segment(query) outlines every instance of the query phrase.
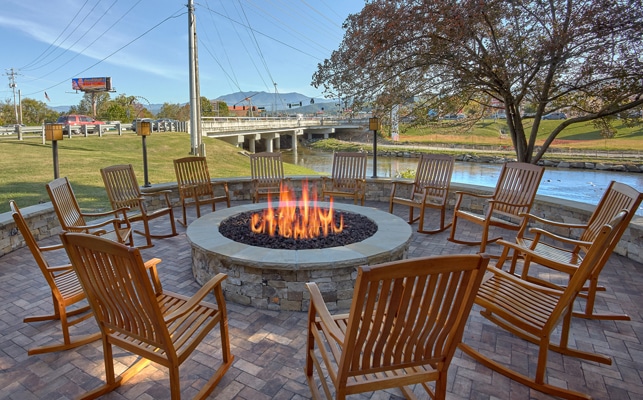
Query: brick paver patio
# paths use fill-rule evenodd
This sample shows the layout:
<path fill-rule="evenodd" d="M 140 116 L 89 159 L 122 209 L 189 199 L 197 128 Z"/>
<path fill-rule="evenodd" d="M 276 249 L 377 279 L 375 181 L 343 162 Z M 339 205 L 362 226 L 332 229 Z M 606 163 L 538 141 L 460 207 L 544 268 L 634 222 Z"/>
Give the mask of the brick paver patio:
<path fill-rule="evenodd" d="M 0 399 L 71 399 L 101 384 L 104 374 L 102 347 L 99 341 L 69 351 L 27 356 L 27 348 L 61 339 L 59 322 L 22 323 L 24 316 L 52 312 L 50 292 L 28 249 L 22 248 L 0 258 Z M 590 394 L 597 399 L 643 399 L 643 317 L 639 307 L 643 302 L 643 265 L 613 254 L 601 277 L 608 291 L 600 293 L 596 309 L 628 312 L 633 321 L 589 321 L 573 319 L 570 346 L 612 356 L 612 366 L 583 361 L 550 352 L 548 374 L 550 382 Z M 235 363 L 210 397 L 220 399 L 305 399 L 311 397 L 303 373 L 307 313 L 260 310 L 228 302 L 230 334 Z M 549 397 L 510 380 L 482 366 L 458 350 L 449 371 L 449 399 L 545 399 Z M 536 347 L 496 327 L 480 316 L 475 305 L 464 334 L 464 342 L 496 354 L 498 359 L 531 376 L 536 366 Z M 142 251 L 144 258 L 158 257 L 164 260 L 159 266 L 159 274 L 166 289 L 189 295 L 199 290 L 191 271 L 191 252 L 185 236 L 185 228 L 179 227 L 179 236 L 155 241 L 155 247 Z M 191 399 L 212 372 L 211 366 L 220 362 L 215 329 L 181 368 L 182 396 Z M 169 399 L 168 375 L 165 368 L 151 364 L 136 377 L 103 398 L 108 399 Z M 436 235 L 414 234 L 408 257 L 439 254 L 474 253 L 477 248 L 447 242 L 447 231 Z M 133 355 L 116 348 L 117 374 L 134 361 Z M 402 399 L 401 391 L 391 390 L 354 398 L 385 399 Z M 95 320 L 91 319 L 72 329 L 72 334 L 96 331 Z M 480 230 L 462 222 L 462 233 L 473 236 Z M 63 251 L 51 259 L 52 265 L 67 260 Z M 367 202 L 367 206 L 388 210 L 388 203 Z M 396 214 L 406 219 L 406 209 L 397 206 Z M 168 228 L 166 221 L 154 221 L 157 229 Z M 57 243 L 58 238 L 46 239 L 43 244 Z M 498 246 L 492 245 L 488 251 L 498 253 Z"/>

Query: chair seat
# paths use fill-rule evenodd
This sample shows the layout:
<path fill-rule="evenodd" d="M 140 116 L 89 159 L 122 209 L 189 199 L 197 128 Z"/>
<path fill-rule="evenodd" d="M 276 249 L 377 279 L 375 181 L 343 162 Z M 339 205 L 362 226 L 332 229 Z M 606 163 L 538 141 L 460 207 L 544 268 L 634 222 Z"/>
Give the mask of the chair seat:
<path fill-rule="evenodd" d="M 542 332 L 560 298 L 562 291 L 552 290 L 551 292 L 534 283 L 529 291 L 529 285 L 515 276 L 500 270 L 486 273 L 485 279 L 477 294 L 476 303 L 486 309 L 488 313 L 496 314 L 505 320 L 516 326 L 525 326 L 535 336 L 535 332 Z"/>
<path fill-rule="evenodd" d="M 533 240 L 526 238 L 516 238 L 516 244 L 518 247 L 530 249 L 533 255 L 537 255 L 537 259 L 543 258 L 555 263 L 578 266 L 583 262 L 583 255 L 577 252 L 574 252 L 570 249 L 566 249 L 545 243 L 540 241 L 532 248 L 534 244 Z"/>

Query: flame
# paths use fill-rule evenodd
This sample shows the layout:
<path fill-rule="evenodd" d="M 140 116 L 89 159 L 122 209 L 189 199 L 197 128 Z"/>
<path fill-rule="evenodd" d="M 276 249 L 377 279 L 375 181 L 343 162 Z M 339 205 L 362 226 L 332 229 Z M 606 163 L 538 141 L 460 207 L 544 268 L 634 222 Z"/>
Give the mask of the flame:
<path fill-rule="evenodd" d="M 343 218 L 340 214 L 340 221 L 335 221 L 333 209 L 333 201 L 331 197 L 329 208 L 320 208 L 318 205 L 316 188 L 313 186 L 312 195 L 309 195 L 308 184 L 306 180 L 302 184 L 302 198 L 297 201 L 294 189 L 282 183 L 280 189 L 279 203 L 276 212 L 268 196 L 267 208 L 260 213 L 255 213 L 251 216 L 250 227 L 253 233 L 297 239 L 310 239 L 331 234 L 336 234 L 343 231 Z"/>

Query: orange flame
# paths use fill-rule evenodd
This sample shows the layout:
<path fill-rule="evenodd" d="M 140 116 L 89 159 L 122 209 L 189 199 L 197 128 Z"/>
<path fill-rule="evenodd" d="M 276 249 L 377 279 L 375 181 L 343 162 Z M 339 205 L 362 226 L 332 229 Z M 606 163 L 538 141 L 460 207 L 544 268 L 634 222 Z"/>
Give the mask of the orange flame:
<path fill-rule="evenodd" d="M 333 201 L 331 197 L 329 208 L 322 208 L 318 207 L 316 187 L 313 187 L 312 196 L 309 195 L 308 184 L 305 180 L 302 184 L 302 195 L 301 200 L 297 200 L 294 190 L 290 187 L 282 183 L 280 190 L 279 204 L 276 213 L 268 196 L 267 208 L 260 213 L 255 213 L 251 216 L 250 227 L 253 233 L 275 235 L 286 238 L 301 239 L 309 239 L 323 236 L 327 236 L 331 233 L 337 234 L 343 231 L 343 215 L 338 222 L 335 221 L 333 209 Z"/>

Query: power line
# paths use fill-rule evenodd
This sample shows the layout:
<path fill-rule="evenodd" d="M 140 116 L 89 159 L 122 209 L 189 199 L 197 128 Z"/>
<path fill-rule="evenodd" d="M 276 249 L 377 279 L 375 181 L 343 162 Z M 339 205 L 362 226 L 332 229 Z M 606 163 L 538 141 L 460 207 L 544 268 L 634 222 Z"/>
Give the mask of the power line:
<path fill-rule="evenodd" d="M 133 43 L 137 41 L 148 34 L 159 26 L 171 19 L 177 18 L 183 15 L 187 14 L 187 12 L 183 12 L 179 14 L 174 14 L 167 17 L 163 20 L 150 28 L 135 38 L 90 66 L 78 72 L 62 81 L 58 83 L 43 89 L 43 90 L 27 94 L 28 96 L 48 90 L 70 81 L 73 77 L 78 76 L 103 62 L 119 52 Z"/>

